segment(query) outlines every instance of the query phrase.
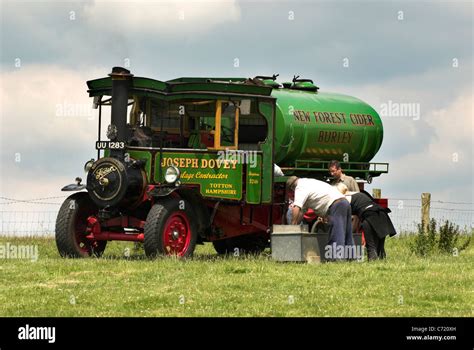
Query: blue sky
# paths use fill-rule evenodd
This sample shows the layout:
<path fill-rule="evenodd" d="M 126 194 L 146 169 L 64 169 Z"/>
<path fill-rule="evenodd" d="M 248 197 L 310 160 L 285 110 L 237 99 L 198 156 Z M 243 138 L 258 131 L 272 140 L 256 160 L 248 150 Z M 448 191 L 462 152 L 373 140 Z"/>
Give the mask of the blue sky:
<path fill-rule="evenodd" d="M 383 146 L 373 161 L 390 162 L 390 173 L 375 180 L 371 187 L 381 188 L 384 196 L 402 198 L 419 198 L 421 192 L 431 192 L 436 199 L 473 202 L 473 2 L 401 1 L 204 1 L 67 1 L 55 2 L 1 1 L 1 124 L 1 194 L 6 197 L 30 198 L 60 195 L 59 188 L 81 174 L 84 162 L 95 155 L 97 113 L 86 110 L 91 104 L 86 93 L 86 80 L 104 76 L 116 65 L 129 65 L 134 74 L 164 80 L 182 76 L 252 76 L 279 73 L 282 82 L 296 74 L 313 79 L 322 91 L 340 92 L 361 98 L 379 111 L 387 102 L 418 104 L 421 118 L 383 116 L 385 134 Z"/>

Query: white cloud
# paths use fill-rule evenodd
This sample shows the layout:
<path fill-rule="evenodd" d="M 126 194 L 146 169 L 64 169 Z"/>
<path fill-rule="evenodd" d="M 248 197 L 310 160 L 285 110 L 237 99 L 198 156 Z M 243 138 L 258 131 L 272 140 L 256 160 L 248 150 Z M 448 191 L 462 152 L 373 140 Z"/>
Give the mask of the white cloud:
<path fill-rule="evenodd" d="M 380 113 L 381 105 L 390 101 L 397 103 L 415 103 L 420 105 L 421 115 L 419 121 L 412 117 L 382 117 L 384 128 L 384 141 L 373 162 L 390 162 L 390 173 L 375 179 L 370 188 L 382 188 L 385 196 L 419 198 L 420 192 L 431 192 L 436 199 L 473 202 L 474 154 L 473 148 L 474 136 L 473 123 L 474 115 L 473 111 L 474 101 L 471 81 L 465 79 L 466 76 L 471 76 L 472 66 L 466 65 L 454 69 L 447 58 L 445 69 L 432 69 L 422 73 L 399 77 L 378 83 L 353 86 L 331 86 L 326 89 L 344 93 L 360 98 L 368 103 Z"/>
<path fill-rule="evenodd" d="M 474 156 L 473 147 L 473 113 L 474 97 L 471 90 L 467 90 L 445 107 L 431 111 L 426 114 L 427 125 L 432 128 L 433 136 L 429 139 L 425 139 L 424 128 L 420 127 L 415 129 L 416 133 L 412 138 L 418 139 L 420 143 L 426 143 L 426 147 L 420 150 L 415 149 L 403 148 L 406 137 L 404 133 L 405 129 L 394 130 L 388 131 L 395 134 L 401 147 L 407 152 L 403 155 L 393 159 L 386 159 L 390 164 L 390 174 L 380 177 L 380 185 L 385 186 L 392 195 L 408 194 L 412 197 L 418 198 L 421 192 L 431 192 L 436 200 L 473 201 L 473 160 Z M 377 156 L 378 160 L 382 161 L 381 157 Z"/>
<path fill-rule="evenodd" d="M 13 71 L 0 73 L 1 120 L 0 124 L 1 144 L 0 192 L 2 196 L 17 198 L 46 197 L 60 194 L 59 189 L 67 183 L 71 183 L 75 176 L 82 175 L 82 167 L 85 161 L 95 154 L 94 143 L 97 137 L 97 111 L 92 109 L 92 102 L 87 93 L 86 80 L 103 76 L 104 72 L 95 69 L 87 72 L 79 72 L 54 66 L 42 65 L 33 65 Z"/>
<path fill-rule="evenodd" d="M 109 32 L 118 32 L 124 34 L 128 32 L 160 36 L 167 35 L 171 36 L 188 33 L 194 35 L 208 31 L 221 24 L 235 25 L 240 18 L 240 9 L 235 0 L 221 1 L 158 1 L 136 0 L 132 2 L 118 2 L 114 0 L 100 0 L 85 5 L 84 14 L 88 22 L 98 30 Z"/>
<path fill-rule="evenodd" d="M 473 118 L 474 96 L 471 91 L 466 91 L 456 99 L 448 107 L 433 111 L 432 117 L 428 119 L 428 123 L 436 129 L 436 133 L 438 137 L 438 141 L 432 145 L 431 153 L 438 156 L 443 155 L 447 152 L 457 152 L 463 154 L 467 154 L 467 152 L 472 151 L 472 146 L 474 137 Z M 445 144 L 450 144 L 451 149 L 446 149 Z"/>
<path fill-rule="evenodd" d="M 60 147 L 71 140 L 71 134 L 79 142 L 86 141 L 96 123 L 95 111 L 91 110 L 92 102 L 87 93 L 86 80 L 105 75 L 104 72 L 93 71 L 80 73 L 73 70 L 47 65 L 31 65 L 14 71 L 5 72 L 1 74 L 2 124 L 2 146 L 7 146 L 10 150 L 15 145 L 34 149 L 44 144 L 55 144 Z"/>

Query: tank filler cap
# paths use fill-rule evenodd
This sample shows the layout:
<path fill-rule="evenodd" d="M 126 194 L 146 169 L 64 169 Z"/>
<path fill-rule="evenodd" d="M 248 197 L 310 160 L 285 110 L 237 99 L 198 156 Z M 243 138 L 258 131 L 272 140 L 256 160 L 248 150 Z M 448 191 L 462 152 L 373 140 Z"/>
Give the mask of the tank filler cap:
<path fill-rule="evenodd" d="M 281 86 L 277 81 L 276 83 L 276 78 L 280 75 L 278 74 L 274 74 L 271 76 L 257 76 L 253 78 L 256 79 L 257 79 L 262 81 L 263 83 L 264 84 L 273 88 L 280 88 Z"/>
<path fill-rule="evenodd" d="M 319 87 L 314 84 L 313 80 L 309 79 L 301 79 L 297 76 L 295 75 L 289 88 L 292 89 L 310 91 L 318 92 Z M 284 85 L 286 88 L 285 84 Z"/>

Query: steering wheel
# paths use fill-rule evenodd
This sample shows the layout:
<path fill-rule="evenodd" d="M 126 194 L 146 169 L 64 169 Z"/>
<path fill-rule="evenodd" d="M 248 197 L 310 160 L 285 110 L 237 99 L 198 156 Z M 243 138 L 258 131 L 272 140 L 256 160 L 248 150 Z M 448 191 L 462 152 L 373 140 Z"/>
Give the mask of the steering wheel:
<path fill-rule="evenodd" d="M 234 134 L 234 130 L 226 126 L 221 125 L 221 129 L 224 131 L 228 131 L 226 132 L 221 134 L 223 140 L 229 142 L 229 143 L 233 143 L 232 135 Z M 215 132 L 215 126 L 205 123 L 201 123 L 201 126 L 204 126 L 206 129 L 206 131 L 211 131 Z"/>
<path fill-rule="evenodd" d="M 203 126 L 207 129 L 204 131 L 210 131 L 214 130 L 215 127 L 212 125 L 205 123 L 200 123 L 200 126 Z"/>
<path fill-rule="evenodd" d="M 232 136 L 234 135 L 234 130 L 226 126 L 221 126 L 221 127 L 223 131 L 227 131 L 228 132 L 224 133 L 221 134 L 224 141 L 226 141 L 230 143 L 233 143 L 234 141 Z"/>

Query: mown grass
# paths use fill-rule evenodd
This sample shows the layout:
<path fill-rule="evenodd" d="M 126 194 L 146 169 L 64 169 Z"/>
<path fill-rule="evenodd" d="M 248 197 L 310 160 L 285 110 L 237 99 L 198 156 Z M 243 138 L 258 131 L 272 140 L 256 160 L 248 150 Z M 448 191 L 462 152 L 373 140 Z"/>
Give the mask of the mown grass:
<path fill-rule="evenodd" d="M 142 251 L 134 251 L 133 244 L 114 242 L 109 244 L 102 259 L 61 259 L 57 252 L 54 240 L 42 238 L 14 238 L 2 237 L 0 244 L 37 244 L 39 249 L 39 259 L 35 262 L 27 260 L 0 259 L 0 316 L 235 316 L 333 316 L 337 317 L 394 316 L 474 316 L 474 288 L 473 279 L 474 253 L 473 244 L 457 256 L 441 255 L 425 258 L 418 258 L 409 252 L 408 244 L 412 238 L 388 239 L 386 245 L 388 260 L 372 263 L 363 262 L 318 264 L 280 263 L 271 260 L 269 252 L 256 257 L 218 257 L 210 244 L 197 247 L 194 259 L 182 260 L 167 258 L 151 261 L 145 258 Z M 127 247 L 131 257 L 124 256 Z"/>

